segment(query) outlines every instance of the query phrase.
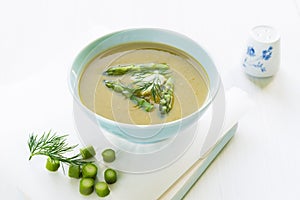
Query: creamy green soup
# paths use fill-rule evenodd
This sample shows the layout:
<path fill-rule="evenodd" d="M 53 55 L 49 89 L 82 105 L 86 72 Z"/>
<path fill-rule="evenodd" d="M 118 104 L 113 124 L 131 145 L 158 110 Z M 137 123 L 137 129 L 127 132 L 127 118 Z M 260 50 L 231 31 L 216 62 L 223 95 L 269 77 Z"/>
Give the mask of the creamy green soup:
<path fill-rule="evenodd" d="M 205 101 L 208 95 L 208 77 L 201 64 L 185 53 L 175 48 L 161 44 L 155 43 L 138 42 L 134 43 L 129 43 L 117 46 L 102 53 L 97 56 L 87 64 L 81 75 L 79 82 L 79 95 L 82 102 L 88 109 L 104 117 L 118 122 L 141 125 L 156 124 L 173 121 L 189 115 L 199 109 Z M 170 76 L 172 77 L 174 88 L 174 100 L 172 104 L 172 109 L 166 115 L 161 115 L 158 111 L 158 106 L 155 106 L 151 112 L 147 112 L 139 107 L 132 101 L 121 94 L 113 91 L 104 85 L 104 80 L 117 80 L 126 83 L 129 81 L 127 76 L 106 76 L 103 72 L 112 66 L 131 64 L 137 64 L 140 63 L 166 63 L 170 68 Z"/>

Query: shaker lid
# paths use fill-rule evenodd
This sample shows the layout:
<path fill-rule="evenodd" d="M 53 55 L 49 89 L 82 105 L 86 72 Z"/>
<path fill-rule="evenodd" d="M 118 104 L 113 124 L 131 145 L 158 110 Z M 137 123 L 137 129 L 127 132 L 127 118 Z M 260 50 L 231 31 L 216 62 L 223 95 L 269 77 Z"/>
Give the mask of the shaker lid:
<path fill-rule="evenodd" d="M 257 41 L 264 43 L 272 43 L 278 40 L 279 40 L 280 36 L 278 31 L 273 27 L 265 25 L 259 25 L 261 26 L 257 26 L 252 29 L 250 35 L 251 33 L 252 38 Z"/>

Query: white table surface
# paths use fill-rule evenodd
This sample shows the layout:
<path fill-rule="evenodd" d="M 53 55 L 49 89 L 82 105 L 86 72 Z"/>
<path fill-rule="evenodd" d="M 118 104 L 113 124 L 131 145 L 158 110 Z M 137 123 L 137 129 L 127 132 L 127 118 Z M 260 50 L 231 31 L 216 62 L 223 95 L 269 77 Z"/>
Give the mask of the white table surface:
<path fill-rule="evenodd" d="M 28 148 L 26 143 L 30 132 L 38 133 L 51 129 L 61 133 L 74 133 L 72 110 L 72 97 L 68 89 L 67 78 L 70 66 L 78 52 L 90 42 L 109 31 L 138 27 L 156 27 L 174 30 L 190 37 L 200 43 L 212 56 L 223 79 L 225 87 L 237 86 L 249 93 L 256 105 L 240 122 L 239 130 L 231 142 L 189 192 L 185 199 L 235 200 L 258 199 L 300 199 L 300 133 L 299 129 L 300 117 L 300 49 L 300 0 L 258 0 L 246 1 L 230 0 L 190 1 L 163 0 L 141 1 L 136 0 L 120 1 L 112 0 L 108 1 L 52 0 L 24 0 L 0 1 L 0 53 L 1 57 L 0 86 L 0 178 L 0 199 L 22 199 L 22 194 L 29 196 L 23 188 L 23 184 L 30 185 L 40 181 L 37 191 L 44 187 L 49 187 L 45 195 L 53 195 L 58 199 L 65 190 L 72 190 L 72 187 L 54 189 L 46 182 L 54 177 L 44 172 L 44 162 L 38 158 L 28 162 Z M 275 27 L 281 32 L 281 69 L 275 77 L 270 79 L 255 79 L 247 77 L 241 70 L 241 60 L 249 30 L 255 25 L 267 24 Z M 76 143 L 79 139 L 71 135 L 70 142 Z"/>

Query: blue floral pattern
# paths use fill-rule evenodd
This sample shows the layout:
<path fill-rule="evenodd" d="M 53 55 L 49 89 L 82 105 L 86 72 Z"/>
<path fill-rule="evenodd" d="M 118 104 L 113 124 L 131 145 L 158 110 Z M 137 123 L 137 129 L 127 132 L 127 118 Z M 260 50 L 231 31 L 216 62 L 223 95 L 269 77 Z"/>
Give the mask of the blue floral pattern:
<path fill-rule="evenodd" d="M 252 46 L 248 46 L 247 51 L 247 55 L 251 56 L 251 57 L 255 56 L 255 51 L 253 47 Z"/>
<path fill-rule="evenodd" d="M 247 55 L 243 62 L 243 66 L 246 67 L 252 67 L 260 69 L 261 72 L 265 72 L 266 71 L 266 67 L 265 69 L 264 65 L 263 61 L 266 61 L 270 59 L 272 55 L 272 53 L 273 47 L 271 46 L 268 47 L 268 49 L 262 51 L 261 55 L 258 55 L 257 57 L 254 47 L 248 45 L 246 55 Z"/>

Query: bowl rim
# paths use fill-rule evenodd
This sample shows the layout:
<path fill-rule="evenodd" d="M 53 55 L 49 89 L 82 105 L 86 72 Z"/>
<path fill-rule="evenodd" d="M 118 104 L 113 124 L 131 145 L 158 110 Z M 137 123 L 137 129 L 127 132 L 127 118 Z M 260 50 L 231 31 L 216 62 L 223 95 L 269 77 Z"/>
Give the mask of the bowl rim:
<path fill-rule="evenodd" d="M 220 89 L 221 80 L 216 66 L 211 56 L 205 48 L 201 46 L 195 41 L 185 35 L 168 29 L 158 28 L 130 28 L 128 29 L 124 29 L 108 33 L 97 38 L 91 42 L 82 49 L 79 52 L 76 56 L 71 65 L 68 76 L 68 86 L 73 98 L 84 110 L 84 111 L 89 113 L 89 115 L 93 116 L 97 119 L 99 119 L 107 123 L 112 124 L 117 124 L 118 126 L 129 127 L 137 127 L 142 128 L 155 127 L 153 128 L 164 126 L 174 126 L 183 122 L 199 114 L 203 111 L 209 107 L 209 106 L 214 100 L 218 93 Z M 80 99 L 79 95 L 75 95 L 75 89 L 79 88 L 72 86 L 71 77 L 73 73 L 73 67 L 77 60 L 86 50 L 100 41 L 104 41 L 116 34 L 125 33 L 129 31 L 140 31 L 138 30 L 151 31 L 160 31 L 169 33 L 174 35 L 179 36 L 192 42 L 199 47 L 206 53 L 208 58 L 215 69 L 217 73 L 216 82 L 217 80 L 216 86 L 217 88 L 213 94 L 209 93 L 210 96 L 206 99 L 202 106 L 190 114 L 186 116 L 179 119 L 167 122 L 155 124 L 135 124 L 119 122 L 111 119 L 106 118 L 89 109 L 86 105 L 84 105 Z M 76 81 L 78 82 L 80 79 L 77 78 L 82 76 L 83 71 L 81 68 L 79 76 L 76 75 Z M 196 60 L 196 59 L 192 56 Z"/>

